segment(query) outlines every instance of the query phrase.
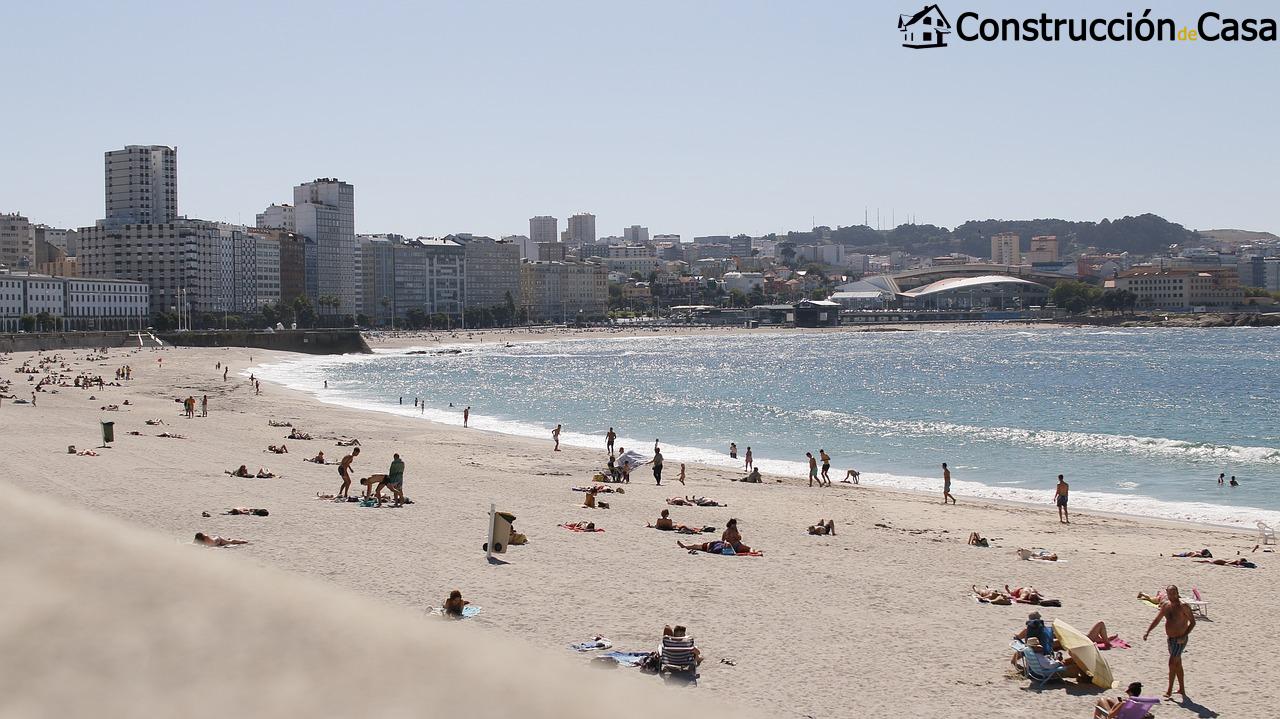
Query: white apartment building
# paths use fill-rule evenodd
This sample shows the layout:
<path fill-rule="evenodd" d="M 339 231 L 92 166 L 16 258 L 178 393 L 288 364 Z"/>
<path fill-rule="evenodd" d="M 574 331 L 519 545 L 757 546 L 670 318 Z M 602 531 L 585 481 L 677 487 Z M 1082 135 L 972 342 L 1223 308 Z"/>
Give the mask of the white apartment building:
<path fill-rule="evenodd" d="M 176 147 L 155 146 L 129 146 L 104 153 L 106 210 L 105 221 L 109 224 L 162 224 L 172 222 L 178 215 L 176 172 Z"/>
<path fill-rule="evenodd" d="M 296 233 L 295 208 L 290 204 L 272 204 L 261 213 L 256 214 L 255 221 L 255 227 L 263 229 L 281 229 Z"/>
<path fill-rule="evenodd" d="M 558 219 L 551 216 L 536 216 L 529 219 L 529 239 L 534 248 L 538 243 L 559 241 Z M 525 257 L 533 256 L 526 253 Z"/>
<path fill-rule="evenodd" d="M 533 321 L 554 322 L 571 322 L 578 319 L 589 320 L 601 318 L 607 315 L 608 301 L 607 269 L 598 263 L 545 262 L 527 262 L 521 265 L 521 297 L 519 302 Z"/>
<path fill-rule="evenodd" d="M 356 275 L 355 259 L 358 248 L 354 231 L 354 190 L 352 185 L 332 178 L 323 178 L 296 186 L 294 192 L 295 232 L 315 242 L 315 297 L 311 298 L 314 303 L 321 297 L 332 297 L 338 300 L 338 307 L 316 307 L 320 314 L 354 314 L 359 311 L 359 294 L 356 289 L 361 279 Z"/>
<path fill-rule="evenodd" d="M 533 241 L 530 237 L 523 235 L 508 235 L 500 237 L 502 241 L 514 243 L 519 249 L 519 253 L 520 259 L 537 259 L 537 243 Z"/>
<path fill-rule="evenodd" d="M 27 217 L 17 213 L 0 214 L 0 264 L 12 270 L 31 267 L 36 262 L 33 228 Z"/>
<path fill-rule="evenodd" d="M 1020 247 L 1020 237 L 1015 233 L 999 233 L 991 236 L 991 250 L 992 264 L 1017 266 L 1021 264 Z"/>
<path fill-rule="evenodd" d="M 737 290 L 744 293 L 749 293 L 753 290 L 763 288 L 764 282 L 762 273 L 758 272 L 740 272 L 732 271 L 723 273 L 722 280 L 725 291 L 730 292 Z"/>
<path fill-rule="evenodd" d="M 101 280 L 37 275 L 0 273 L 0 331 L 14 332 L 22 328 L 22 316 L 36 316 L 44 312 L 60 319 L 58 329 L 77 330 L 104 330 L 139 329 L 145 326 L 149 316 L 148 287 L 143 283 L 120 280 Z"/>

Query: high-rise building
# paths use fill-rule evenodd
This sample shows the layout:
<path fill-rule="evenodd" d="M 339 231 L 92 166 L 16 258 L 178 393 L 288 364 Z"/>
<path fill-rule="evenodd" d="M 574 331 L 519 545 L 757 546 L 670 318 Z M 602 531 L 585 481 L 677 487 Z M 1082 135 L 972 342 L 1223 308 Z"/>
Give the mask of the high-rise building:
<path fill-rule="evenodd" d="M 162 224 L 111 224 L 100 221 L 96 226 L 80 228 L 78 260 L 81 277 L 127 279 L 145 283 L 149 288 L 151 309 L 156 312 L 171 312 L 180 307 L 195 312 L 221 312 L 226 304 L 218 293 L 221 286 L 223 240 L 219 224 L 197 220 L 180 220 Z"/>
<path fill-rule="evenodd" d="M 33 228 L 27 217 L 17 213 L 0 214 L 0 264 L 12 270 L 31 268 L 36 261 L 36 257 Z"/>
<path fill-rule="evenodd" d="M 127 146 L 123 149 L 105 152 L 105 220 L 107 224 L 166 224 L 178 217 L 176 170 L 176 149 L 165 146 Z"/>
<path fill-rule="evenodd" d="M 396 289 L 396 245 L 404 240 L 403 236 L 386 234 L 379 235 L 359 235 L 358 240 L 361 252 L 361 269 L 364 304 L 364 313 L 373 320 L 375 325 L 384 326 L 390 324 L 392 318 L 400 314 L 397 304 Z"/>
<path fill-rule="evenodd" d="M 360 311 L 357 284 L 363 280 L 356 276 L 355 258 L 357 250 L 354 229 L 354 190 L 352 185 L 335 179 L 323 178 L 296 186 L 294 190 L 294 203 L 295 231 L 313 241 L 315 253 L 315 294 L 310 299 L 318 305 L 318 314 L 355 314 Z M 312 285 L 311 278 L 308 274 L 308 285 Z"/>
<path fill-rule="evenodd" d="M 595 216 L 589 213 L 579 213 L 569 217 L 567 226 L 568 236 L 567 242 L 575 246 L 586 243 L 593 243 L 597 240 Z"/>
<path fill-rule="evenodd" d="M 991 252 L 992 264 L 1003 265 L 1021 265 L 1020 254 L 1020 237 L 1015 233 L 999 233 L 991 236 Z"/>
<path fill-rule="evenodd" d="M 536 216 L 529 219 L 529 239 L 535 246 L 539 243 L 546 242 L 554 242 L 559 239 L 558 222 L 557 218 L 550 216 Z"/>
<path fill-rule="evenodd" d="M 1026 256 L 1026 261 L 1031 264 L 1042 263 L 1053 263 L 1059 261 L 1059 245 L 1057 236 L 1032 236 L 1030 244 L 1030 248 Z"/>
<path fill-rule="evenodd" d="M 624 229 L 623 236 L 624 242 L 628 244 L 646 244 L 650 241 L 649 228 L 637 225 L 633 225 Z"/>
<path fill-rule="evenodd" d="M 607 269 L 596 263 L 547 262 L 525 262 L 521 266 L 521 292 L 520 305 L 534 321 L 572 322 L 579 319 L 590 320 L 605 317 L 608 307 Z"/>
<path fill-rule="evenodd" d="M 296 233 L 295 212 L 294 206 L 287 204 L 272 204 L 261 213 L 256 214 L 256 228 L 269 229 L 281 229 Z"/>
<path fill-rule="evenodd" d="M 489 308 L 504 305 L 509 297 L 513 303 L 518 302 L 520 294 L 520 248 L 513 243 L 485 237 L 463 235 L 446 237 L 462 244 L 465 250 L 465 302 L 467 307 L 472 309 Z"/>
<path fill-rule="evenodd" d="M 465 250 L 459 243 L 444 239 L 421 238 L 394 245 L 396 313 L 402 317 L 411 309 L 418 308 L 428 315 L 443 314 L 453 318 L 460 318 L 464 310 L 465 285 Z"/>
<path fill-rule="evenodd" d="M 265 301 L 291 304 L 299 297 L 306 296 L 305 263 L 305 238 L 296 233 L 280 229 L 249 228 L 248 232 L 259 239 L 259 263 L 258 268 L 260 297 L 275 297 Z M 271 276 L 273 262 L 275 266 L 275 278 Z"/>

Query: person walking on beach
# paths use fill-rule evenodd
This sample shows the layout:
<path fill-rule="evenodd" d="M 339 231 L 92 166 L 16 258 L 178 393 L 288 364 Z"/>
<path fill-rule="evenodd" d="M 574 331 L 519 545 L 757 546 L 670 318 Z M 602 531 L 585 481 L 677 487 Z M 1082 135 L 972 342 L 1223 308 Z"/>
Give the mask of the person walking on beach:
<path fill-rule="evenodd" d="M 663 462 L 663 456 L 657 445 L 655 443 L 655 453 L 653 459 L 649 461 L 653 468 L 653 475 L 655 479 L 656 485 L 660 486 Z"/>
<path fill-rule="evenodd" d="M 612 455 L 616 438 L 616 433 L 611 426 L 605 436 L 606 442 L 606 449 Z"/>
<path fill-rule="evenodd" d="M 1054 501 L 1057 506 L 1060 522 L 1069 524 L 1068 501 L 1069 485 L 1064 479 L 1064 475 L 1059 474 L 1054 497 Z"/>
<path fill-rule="evenodd" d="M 945 461 L 942 465 L 944 485 L 944 493 L 943 504 L 946 505 L 948 498 L 953 505 L 956 503 L 956 499 L 950 494 L 951 482 L 951 474 L 947 464 Z"/>
<path fill-rule="evenodd" d="M 753 456 L 752 449 L 749 445 L 746 449 L 744 457 L 745 461 L 744 470 L 749 472 L 753 467 Z"/>
<path fill-rule="evenodd" d="M 201 417 L 208 417 L 208 395 L 202 395 L 201 404 Z"/>
<path fill-rule="evenodd" d="M 223 367 L 223 381 L 226 382 L 229 369 L 229 367 L 225 367 L 224 369 Z"/>
<path fill-rule="evenodd" d="M 560 436 L 562 428 L 562 425 L 558 424 L 552 432 L 552 437 L 555 443 L 553 451 L 560 451 Z"/>
<path fill-rule="evenodd" d="M 468 428 L 469 422 L 470 406 L 467 406 L 463 412 L 463 422 L 464 428 Z"/>
<path fill-rule="evenodd" d="M 825 452 L 825 449 L 820 449 L 820 457 L 822 461 L 821 478 L 825 480 L 827 485 L 830 486 L 831 482 L 829 475 L 831 461 L 831 457 Z"/>
<path fill-rule="evenodd" d="M 821 481 L 818 477 L 817 461 L 811 452 L 806 452 L 806 457 L 808 458 L 809 470 L 809 486 L 812 487 L 816 478 L 818 480 L 819 486 L 822 486 Z"/>
<path fill-rule="evenodd" d="M 360 448 L 356 447 L 351 454 L 345 455 L 340 462 L 337 471 L 342 479 L 342 483 L 336 495 L 337 498 L 349 497 L 349 489 L 351 482 L 351 477 L 350 472 L 353 461 L 360 453 Z"/>
<path fill-rule="evenodd" d="M 1169 656 L 1168 665 L 1168 686 L 1163 698 L 1169 699 L 1172 695 L 1175 677 L 1178 683 L 1178 693 L 1186 697 L 1182 655 L 1186 648 L 1190 632 L 1196 627 L 1196 620 L 1189 606 L 1181 602 L 1178 587 L 1171 585 L 1165 589 L 1166 600 L 1161 606 L 1143 636 L 1143 641 L 1147 640 L 1150 633 L 1164 619 Z"/>

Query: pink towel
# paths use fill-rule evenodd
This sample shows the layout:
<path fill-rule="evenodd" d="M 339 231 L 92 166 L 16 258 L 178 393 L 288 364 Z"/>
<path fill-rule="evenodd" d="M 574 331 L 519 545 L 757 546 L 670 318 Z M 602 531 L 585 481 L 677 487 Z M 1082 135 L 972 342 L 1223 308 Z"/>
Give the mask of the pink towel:
<path fill-rule="evenodd" d="M 1105 642 L 1097 642 L 1096 645 L 1098 649 L 1105 650 L 1116 648 L 1126 649 L 1131 648 L 1131 645 L 1116 635 Z"/>

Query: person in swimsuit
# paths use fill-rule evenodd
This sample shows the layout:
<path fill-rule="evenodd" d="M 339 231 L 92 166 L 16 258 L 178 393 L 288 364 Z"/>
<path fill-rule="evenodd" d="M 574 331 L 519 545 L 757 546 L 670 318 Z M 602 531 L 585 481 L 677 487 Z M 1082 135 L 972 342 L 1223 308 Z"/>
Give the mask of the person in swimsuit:
<path fill-rule="evenodd" d="M 850 483 L 857 484 L 859 483 L 860 473 L 854 469 L 848 469 L 845 478 L 841 480 L 844 483 Z"/>
<path fill-rule="evenodd" d="M 460 619 L 464 617 L 463 608 L 470 603 L 462 598 L 461 591 L 456 589 L 451 591 L 448 597 L 443 604 L 442 612 L 445 617 Z"/>
<path fill-rule="evenodd" d="M 616 434 L 613 428 L 611 426 L 605 436 L 606 442 L 606 449 L 612 454 L 614 447 L 616 438 Z"/>
<path fill-rule="evenodd" d="M 809 486 L 812 487 L 815 480 L 818 480 L 819 486 L 822 486 L 821 481 L 818 477 L 817 461 L 814 457 L 811 452 L 806 452 L 806 456 L 808 460 L 809 470 Z"/>
<path fill-rule="evenodd" d="M 810 526 L 807 530 L 809 535 L 835 535 L 835 531 L 834 520 L 824 520 L 820 519 L 817 524 Z"/>
<path fill-rule="evenodd" d="M 1054 497 L 1054 501 L 1057 506 L 1060 522 L 1069 524 L 1068 501 L 1069 485 L 1064 479 L 1064 475 L 1059 474 Z"/>
<path fill-rule="evenodd" d="M 345 455 L 342 459 L 337 470 L 342 480 L 341 486 L 336 495 L 339 498 L 349 496 L 348 492 L 351 482 L 350 468 L 354 460 L 360 453 L 360 448 L 356 447 L 351 454 Z"/>
<path fill-rule="evenodd" d="M 752 551 L 750 547 L 742 543 L 741 535 L 738 529 L 736 518 L 730 518 L 727 523 L 721 539 L 732 547 L 736 553 L 745 554 Z"/>
<path fill-rule="evenodd" d="M 831 482 L 829 475 L 831 461 L 831 457 L 825 452 L 825 449 L 820 449 L 820 457 L 822 461 L 821 478 L 825 480 L 827 485 L 830 486 Z"/>
<path fill-rule="evenodd" d="M 672 531 L 675 527 L 673 520 L 670 519 L 668 509 L 662 509 L 659 518 L 652 526 L 656 529 L 666 531 Z"/>
<path fill-rule="evenodd" d="M 194 543 L 199 545 L 223 547 L 227 546 L 248 544 L 249 542 L 246 540 L 224 538 L 216 535 L 211 536 L 203 533 L 197 532 L 194 537 Z"/>
<path fill-rule="evenodd" d="M 952 505 L 957 502 L 950 492 L 951 484 L 951 474 L 947 464 L 945 461 L 942 465 L 944 484 L 944 495 L 943 504 L 945 505 L 950 498 Z"/>
<path fill-rule="evenodd" d="M 748 445 L 744 456 L 745 458 L 744 471 L 750 471 L 753 466 L 753 455 L 752 448 Z"/>
<path fill-rule="evenodd" d="M 737 458 L 738 454 L 737 453 L 737 447 L 736 443 L 732 442 L 731 441 L 729 453 L 731 458 Z"/>
<path fill-rule="evenodd" d="M 678 547 L 694 552 L 698 551 L 716 554 L 725 554 L 732 555 L 737 553 L 730 544 L 722 540 L 717 540 L 709 542 L 697 544 L 686 544 L 677 540 Z"/>
<path fill-rule="evenodd" d="M 1156 615 L 1143 636 L 1145 642 L 1150 634 L 1163 618 L 1165 625 L 1169 655 L 1168 666 L 1168 687 L 1163 697 L 1168 698 L 1172 695 L 1176 677 L 1178 685 L 1178 693 L 1186 697 L 1182 655 L 1186 648 L 1190 632 L 1196 627 L 1196 620 L 1189 606 L 1181 602 L 1178 587 L 1171 585 L 1165 589 L 1166 602 L 1162 603 Z"/>
<path fill-rule="evenodd" d="M 469 423 L 470 406 L 467 406 L 463 412 L 463 422 L 464 428 L 467 428 Z"/>
<path fill-rule="evenodd" d="M 556 428 L 552 431 L 552 435 L 554 442 L 554 447 L 553 451 L 560 451 L 560 436 L 562 428 L 562 425 L 558 424 Z"/>

